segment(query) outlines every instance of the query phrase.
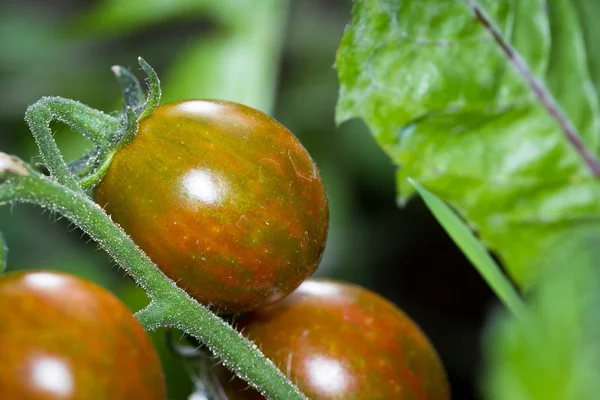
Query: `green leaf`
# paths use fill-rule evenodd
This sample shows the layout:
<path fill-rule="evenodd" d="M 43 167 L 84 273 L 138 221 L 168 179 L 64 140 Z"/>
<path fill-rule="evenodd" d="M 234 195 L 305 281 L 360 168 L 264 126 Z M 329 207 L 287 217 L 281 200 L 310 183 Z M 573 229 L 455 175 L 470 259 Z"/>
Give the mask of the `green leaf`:
<path fill-rule="evenodd" d="M 489 285 L 512 313 L 520 318 L 525 318 L 527 313 L 523 303 L 520 297 L 510 282 L 505 276 L 500 268 L 489 254 L 483 245 L 475 236 L 470 229 L 443 201 L 416 182 L 409 178 L 409 180 L 423 199 L 426 204 L 433 214 L 449 235 L 472 263 Z"/>
<path fill-rule="evenodd" d="M 596 0 L 574 0 L 573 3 L 576 8 L 585 43 L 585 48 L 587 55 L 588 67 L 592 81 L 597 93 L 600 89 L 600 46 L 597 45 L 597 38 L 600 37 L 600 26 L 597 22 L 598 16 L 600 16 L 600 3 Z"/>
<path fill-rule="evenodd" d="M 497 252 L 516 282 L 527 286 L 537 280 L 544 255 L 570 237 L 581 235 L 582 230 L 592 227 L 600 233 L 600 187 L 555 120 L 537 99 L 528 85 L 464 1 L 428 0 L 356 0 L 351 21 L 342 38 L 336 62 L 340 83 L 340 94 L 336 117 L 339 123 L 356 116 L 364 119 L 381 146 L 398 166 L 397 182 L 400 203 L 405 202 L 414 190 L 406 179 L 412 177 L 452 205 L 480 234 L 485 243 Z M 590 75 L 586 49 L 574 3 L 568 0 L 522 0 L 504 1 L 487 0 L 479 2 L 495 25 L 526 62 L 531 72 L 545 84 L 592 153 L 598 154 L 600 142 L 600 119 L 597 94 Z"/>
<path fill-rule="evenodd" d="M 220 0 L 131 0 L 127 1 L 115 0 L 100 0 L 94 7 L 71 22 L 72 28 L 81 29 L 83 33 L 100 35 L 104 37 L 112 35 L 120 35 L 171 19 L 189 18 L 191 16 L 200 16 L 208 14 L 217 14 L 220 19 L 232 19 L 236 11 L 234 7 L 237 2 L 238 10 L 249 8 L 251 0 L 224 1 Z"/>
<path fill-rule="evenodd" d="M 560 251 L 553 252 L 548 265 L 549 271 L 544 276 L 530 302 L 530 319 L 517 319 L 502 311 L 496 314 L 488 327 L 485 342 L 485 361 L 484 386 L 485 398 L 493 400 L 538 400 L 592 400 L 597 399 L 600 392 L 600 340 L 600 316 L 598 312 L 600 305 L 600 241 L 594 231 L 587 235 L 567 242 Z"/>
<path fill-rule="evenodd" d="M 289 0 L 263 0 L 251 2 L 251 7 L 241 7 L 228 17 L 235 19 L 221 34 L 205 36 L 187 46 L 183 47 L 171 65 L 167 74 L 163 77 L 165 100 L 169 101 L 184 98 L 215 98 L 238 102 L 271 114 L 273 108 L 278 71 L 283 26 Z M 236 3 L 234 0 L 224 3 Z"/>

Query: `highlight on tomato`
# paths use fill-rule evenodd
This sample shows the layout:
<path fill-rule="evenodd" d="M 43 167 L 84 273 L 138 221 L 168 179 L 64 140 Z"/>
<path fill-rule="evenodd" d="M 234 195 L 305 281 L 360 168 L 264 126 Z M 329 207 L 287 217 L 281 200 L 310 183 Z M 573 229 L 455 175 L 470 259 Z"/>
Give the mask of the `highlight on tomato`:
<path fill-rule="evenodd" d="M 251 340 L 311 399 L 353 399 L 450 400 L 449 387 L 444 368 L 432 345 L 420 328 L 403 312 L 378 294 L 358 286 L 331 280 L 308 280 L 287 298 L 276 304 L 256 310 L 245 315 L 237 322 L 236 327 Z M 221 382 L 230 399 L 263 399 L 261 395 L 222 368 L 217 371 Z"/>
<path fill-rule="evenodd" d="M 251 310 L 277 301 L 289 294 L 315 271 L 323 253 L 327 236 L 329 212 L 325 190 L 317 167 L 298 139 L 287 129 L 265 113 L 237 103 L 213 100 L 189 100 L 162 105 L 140 122 L 137 134 L 129 144 L 118 150 L 106 174 L 95 191 L 96 200 L 166 274 L 201 303 L 222 314 L 231 314 Z"/>
<path fill-rule="evenodd" d="M 164 378 L 159 358 L 148 336 L 126 306 L 104 288 L 75 276 L 49 271 L 8 273 L 0 278 L 0 399 L 54 400 L 65 399 L 133 399 L 164 400 L 166 393 Z"/>

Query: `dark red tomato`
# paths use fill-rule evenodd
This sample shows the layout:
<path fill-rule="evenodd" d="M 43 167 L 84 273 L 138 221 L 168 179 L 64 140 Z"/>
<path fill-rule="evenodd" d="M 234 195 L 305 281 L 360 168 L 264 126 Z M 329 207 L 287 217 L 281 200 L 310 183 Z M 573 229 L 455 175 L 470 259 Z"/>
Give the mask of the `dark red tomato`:
<path fill-rule="evenodd" d="M 151 342 L 141 326 L 127 308 L 111 294 L 103 288 L 74 276 L 53 272 L 20 272 L 7 274 L 0 279 L 0 399 L 39 400 L 86 400 L 165 399 L 165 386 L 160 362 Z"/>
<path fill-rule="evenodd" d="M 250 310 L 277 300 L 290 293 L 315 271 L 322 255 L 328 230 L 328 204 L 322 181 L 314 162 L 295 136 L 279 123 L 264 113 L 236 103 L 208 100 L 191 100 L 163 105 L 140 123 L 138 133 L 131 143 L 118 151 L 96 192 L 96 200 L 166 274 L 200 302 L 221 313 L 234 313 Z"/>
<path fill-rule="evenodd" d="M 311 399 L 346 399 L 446 400 L 450 398 L 447 380 L 444 369 L 432 345 L 416 324 L 400 310 L 379 295 L 357 286 L 325 280 L 308 280 L 286 299 L 274 305 L 251 312 L 242 318 L 237 326 L 248 338 L 255 342 L 270 359 Z M 230 381 L 230 375 L 223 369 L 218 372 L 230 399 L 263 399 L 260 394 L 247 388 L 247 384 L 238 379 Z"/>

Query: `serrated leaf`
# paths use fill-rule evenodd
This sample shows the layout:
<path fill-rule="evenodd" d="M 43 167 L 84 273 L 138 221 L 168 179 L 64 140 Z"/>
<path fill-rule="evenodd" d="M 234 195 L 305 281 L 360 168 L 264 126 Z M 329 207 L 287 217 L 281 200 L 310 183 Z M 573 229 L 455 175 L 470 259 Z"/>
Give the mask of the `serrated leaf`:
<path fill-rule="evenodd" d="M 406 177 L 412 177 L 449 202 L 478 231 L 485 242 L 498 253 L 516 281 L 527 286 L 536 281 L 544 254 L 591 225 L 600 232 L 600 187 L 581 158 L 568 141 L 557 123 L 538 99 L 464 1 L 428 0 L 357 0 L 355 4 L 351 21 L 342 38 L 336 61 L 341 86 L 336 118 L 339 123 L 354 117 L 363 117 L 384 150 L 399 167 L 397 178 L 400 202 L 404 202 L 414 192 Z M 479 2 L 495 25 L 525 60 L 531 72 L 543 82 L 578 131 L 590 151 L 597 155 L 600 141 L 600 119 L 597 94 L 589 74 L 584 42 L 574 3 L 568 0 L 522 0 L 504 1 L 486 0 Z"/>
<path fill-rule="evenodd" d="M 485 345 L 485 357 L 484 392 L 489 400 L 573 400 L 596 400 L 600 391 L 600 343 L 598 339 L 600 335 L 600 271 L 600 239 L 594 234 L 565 243 L 561 251 L 553 252 L 548 272 L 544 276 L 531 300 L 529 319 L 517 319 L 503 311 L 495 315 L 487 330 Z"/>

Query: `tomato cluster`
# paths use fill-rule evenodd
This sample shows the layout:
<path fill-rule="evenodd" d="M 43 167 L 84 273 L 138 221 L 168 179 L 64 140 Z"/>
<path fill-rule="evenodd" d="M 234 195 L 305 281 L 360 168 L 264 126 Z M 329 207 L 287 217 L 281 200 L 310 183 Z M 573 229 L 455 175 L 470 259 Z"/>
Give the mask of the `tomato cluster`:
<path fill-rule="evenodd" d="M 360 287 L 329 281 L 307 280 L 317 267 L 324 251 L 328 228 L 329 209 L 323 183 L 315 164 L 295 136 L 271 117 L 249 107 L 225 101 L 193 100 L 162 105 L 140 122 L 136 137 L 117 153 L 95 192 L 96 200 L 166 274 L 201 303 L 222 314 L 239 314 L 237 325 L 300 389 L 313 399 L 449 399 L 446 375 L 433 347 L 417 326 L 401 311 L 381 297 Z M 164 381 L 158 357 L 144 331 L 126 307 L 104 289 L 74 276 L 50 272 L 11 273 L 0 278 L 0 366 L 0 399 L 164 399 Z M 223 368 L 219 373 L 230 399 L 263 398 L 238 379 L 231 380 Z"/>
<path fill-rule="evenodd" d="M 317 267 L 324 249 L 328 228 L 328 202 L 320 175 L 313 161 L 295 136 L 276 121 L 260 111 L 236 103 L 208 100 L 190 100 L 162 105 L 140 123 L 137 136 L 117 153 L 96 192 L 96 199 L 159 267 L 162 271 L 201 303 L 222 314 L 246 313 L 237 326 L 308 395 L 315 399 L 449 399 L 449 393 L 444 370 L 432 346 L 416 325 L 396 307 L 377 295 L 362 288 L 335 282 L 306 280 Z M 231 398 L 253 399 L 263 397 L 239 380 L 225 379 L 226 390 Z"/>

